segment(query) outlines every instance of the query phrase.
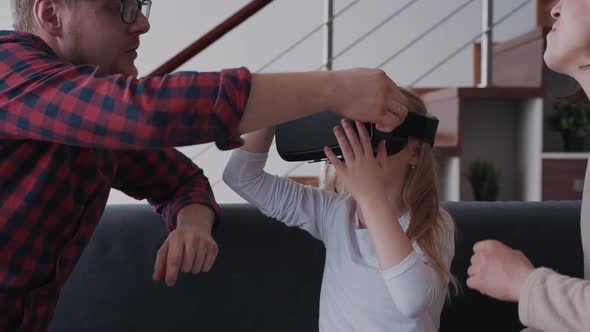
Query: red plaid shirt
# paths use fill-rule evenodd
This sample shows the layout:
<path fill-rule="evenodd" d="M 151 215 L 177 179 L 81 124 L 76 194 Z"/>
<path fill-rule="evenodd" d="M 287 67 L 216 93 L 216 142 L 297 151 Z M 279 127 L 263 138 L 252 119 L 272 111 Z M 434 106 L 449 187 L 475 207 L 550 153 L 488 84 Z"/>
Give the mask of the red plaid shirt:
<path fill-rule="evenodd" d="M 106 204 L 110 188 L 116 188 L 138 199 L 146 198 L 163 217 L 170 229 L 174 228 L 176 215 L 182 207 L 192 203 L 205 204 L 220 213 L 207 179 L 201 170 L 187 158 L 171 147 L 202 143 L 215 140 L 222 149 L 236 146 L 237 128 L 247 101 L 251 82 L 250 73 L 245 69 L 228 70 L 217 73 L 179 72 L 168 76 L 139 79 L 127 76 L 100 74 L 95 66 L 77 66 L 61 61 L 43 40 L 33 35 L 9 31 L 0 32 L 0 331 L 12 331 L 20 326 L 22 331 L 47 331 L 60 290 L 92 234 Z"/>

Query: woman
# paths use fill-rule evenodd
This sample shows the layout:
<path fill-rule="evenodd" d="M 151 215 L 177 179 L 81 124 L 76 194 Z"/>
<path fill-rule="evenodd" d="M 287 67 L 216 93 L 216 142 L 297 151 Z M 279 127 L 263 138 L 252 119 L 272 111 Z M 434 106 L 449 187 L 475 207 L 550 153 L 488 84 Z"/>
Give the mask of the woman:
<path fill-rule="evenodd" d="M 468 270 L 467 285 L 489 296 L 502 300 L 519 302 L 519 316 L 523 324 L 534 329 L 548 332 L 555 331 L 590 331 L 590 257 L 590 168 L 588 166 L 584 188 L 581 217 L 581 234 L 585 257 L 585 280 L 564 276 L 546 268 L 535 268 L 524 254 L 512 249 L 497 241 L 483 241 L 475 245 L 471 265 Z M 587 97 L 590 90 L 590 0 L 560 0 L 550 12 L 555 20 L 552 31 L 547 36 L 547 48 L 543 58 L 550 69 L 570 76 L 577 80 L 581 87 L 574 97 L 577 102 L 589 102 Z"/>

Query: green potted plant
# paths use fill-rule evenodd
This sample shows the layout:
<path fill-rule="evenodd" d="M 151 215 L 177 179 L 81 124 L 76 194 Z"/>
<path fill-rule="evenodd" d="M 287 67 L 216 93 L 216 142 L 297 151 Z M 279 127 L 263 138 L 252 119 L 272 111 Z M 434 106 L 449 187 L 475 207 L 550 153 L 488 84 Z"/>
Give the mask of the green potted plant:
<path fill-rule="evenodd" d="M 590 150 L 590 105 L 580 104 L 568 104 L 558 103 L 554 105 L 557 112 L 554 116 L 549 118 L 549 125 L 553 129 L 561 132 L 564 144 L 564 151 L 568 152 L 581 151 L 586 151 Z"/>
<path fill-rule="evenodd" d="M 474 194 L 475 200 L 480 201 L 496 201 L 498 196 L 499 188 L 499 182 L 500 170 L 495 165 L 494 161 L 481 159 L 479 160 L 475 160 L 470 163 L 466 177 L 470 183 Z"/>

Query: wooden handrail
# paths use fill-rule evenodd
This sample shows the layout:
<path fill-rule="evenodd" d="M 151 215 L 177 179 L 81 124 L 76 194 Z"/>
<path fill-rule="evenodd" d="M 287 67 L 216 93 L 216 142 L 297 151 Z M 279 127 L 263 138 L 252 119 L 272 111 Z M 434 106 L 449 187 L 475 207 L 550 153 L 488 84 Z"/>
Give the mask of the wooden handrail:
<path fill-rule="evenodd" d="M 173 71 L 182 65 L 233 29 L 273 1 L 274 0 L 253 0 L 237 12 L 231 16 L 193 43 L 181 51 L 172 58 L 163 64 L 151 73 L 148 75 L 153 76 L 159 76 L 167 74 Z"/>

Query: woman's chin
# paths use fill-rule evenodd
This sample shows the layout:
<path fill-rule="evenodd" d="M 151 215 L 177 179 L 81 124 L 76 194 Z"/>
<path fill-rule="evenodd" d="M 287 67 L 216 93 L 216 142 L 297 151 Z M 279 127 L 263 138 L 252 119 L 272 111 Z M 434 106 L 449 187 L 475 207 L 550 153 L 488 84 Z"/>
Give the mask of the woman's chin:
<path fill-rule="evenodd" d="M 556 72 L 561 73 L 568 74 L 565 72 L 564 65 L 563 67 L 564 61 L 559 60 L 559 57 L 552 53 L 551 53 L 548 48 L 544 54 L 544 60 L 548 68 Z"/>

